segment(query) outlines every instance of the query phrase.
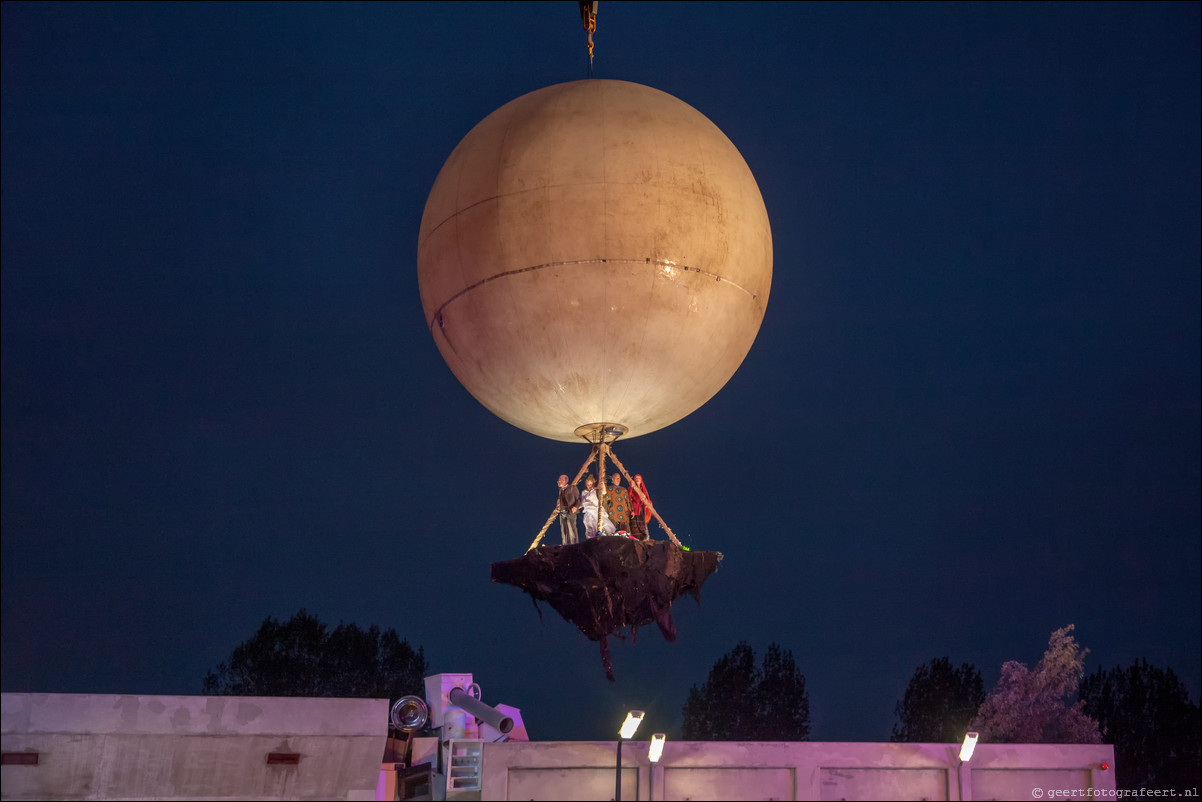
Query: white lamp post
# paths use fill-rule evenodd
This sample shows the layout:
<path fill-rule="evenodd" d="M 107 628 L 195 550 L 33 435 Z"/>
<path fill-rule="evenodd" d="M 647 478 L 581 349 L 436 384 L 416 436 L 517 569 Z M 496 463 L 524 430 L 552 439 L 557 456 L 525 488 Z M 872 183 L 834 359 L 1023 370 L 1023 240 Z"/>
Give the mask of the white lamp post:
<path fill-rule="evenodd" d="M 644 711 L 629 711 L 619 731 L 619 738 L 617 742 L 617 756 L 616 775 L 615 802 L 621 802 L 621 775 L 622 763 L 621 758 L 623 741 L 628 740 L 635 734 L 645 715 Z"/>
<path fill-rule="evenodd" d="M 649 778 L 649 802 L 653 799 L 654 767 L 661 757 L 666 737 L 666 733 L 654 733 L 650 742 L 648 758 L 651 765 L 651 770 Z"/>
<path fill-rule="evenodd" d="M 964 787 L 962 773 L 962 768 L 964 764 L 970 760 L 974 752 L 979 736 L 979 732 L 968 732 L 965 736 L 959 754 L 959 762 L 957 766 L 958 799 L 964 800 Z"/>

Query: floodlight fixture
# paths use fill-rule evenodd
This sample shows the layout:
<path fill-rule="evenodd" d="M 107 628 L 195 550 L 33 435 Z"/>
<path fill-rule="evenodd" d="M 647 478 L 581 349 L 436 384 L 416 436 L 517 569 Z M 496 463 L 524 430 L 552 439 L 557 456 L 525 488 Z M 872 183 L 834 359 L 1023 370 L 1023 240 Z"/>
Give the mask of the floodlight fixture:
<path fill-rule="evenodd" d="M 628 712 L 619 732 L 620 739 L 629 740 L 634 735 L 641 723 L 645 715 L 644 711 L 635 710 Z"/>
<path fill-rule="evenodd" d="M 411 695 L 399 698 L 393 705 L 390 711 L 390 721 L 394 728 L 407 733 L 421 729 L 429 719 L 429 710 L 427 704 L 421 697 Z"/>
<path fill-rule="evenodd" d="M 965 737 L 959 755 L 960 762 L 968 762 L 971 758 L 974 752 L 979 736 L 979 732 L 968 732 Z"/>
<path fill-rule="evenodd" d="M 648 758 L 652 764 L 657 763 L 660 759 L 666 738 L 666 733 L 654 733 L 650 742 Z"/>

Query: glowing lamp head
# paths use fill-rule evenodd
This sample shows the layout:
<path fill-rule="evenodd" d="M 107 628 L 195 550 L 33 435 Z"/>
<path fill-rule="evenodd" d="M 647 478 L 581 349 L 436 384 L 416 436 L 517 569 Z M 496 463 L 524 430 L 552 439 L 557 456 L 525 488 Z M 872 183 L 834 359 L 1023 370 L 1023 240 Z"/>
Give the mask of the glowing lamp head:
<path fill-rule="evenodd" d="M 634 735 L 641 723 L 645 715 L 644 711 L 629 711 L 623 723 L 619 732 L 619 736 L 624 740 L 629 740 Z"/>
<path fill-rule="evenodd" d="M 666 737 L 666 733 L 654 733 L 650 743 L 648 758 L 651 763 L 657 763 L 661 757 Z"/>
<path fill-rule="evenodd" d="M 968 762 L 971 758 L 973 754 L 980 734 L 976 732 L 968 732 L 965 737 L 959 755 L 959 759 L 963 762 Z"/>

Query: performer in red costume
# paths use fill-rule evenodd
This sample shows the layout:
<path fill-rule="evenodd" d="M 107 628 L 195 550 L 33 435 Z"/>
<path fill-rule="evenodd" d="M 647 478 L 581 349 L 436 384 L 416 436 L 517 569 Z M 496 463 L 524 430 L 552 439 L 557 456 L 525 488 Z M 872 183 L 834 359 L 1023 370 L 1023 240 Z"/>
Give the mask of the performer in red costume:
<path fill-rule="evenodd" d="M 646 488 L 643 478 L 639 473 L 633 477 L 633 487 L 629 490 L 630 508 L 630 534 L 640 540 L 649 540 L 649 522 L 652 516 L 652 507 L 649 494 Z"/>

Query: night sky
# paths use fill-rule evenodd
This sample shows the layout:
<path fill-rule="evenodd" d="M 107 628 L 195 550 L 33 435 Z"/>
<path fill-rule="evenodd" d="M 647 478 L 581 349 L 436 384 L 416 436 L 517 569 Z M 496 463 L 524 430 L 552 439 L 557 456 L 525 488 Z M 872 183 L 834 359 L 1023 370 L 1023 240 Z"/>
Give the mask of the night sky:
<path fill-rule="evenodd" d="M 737 642 L 789 649 L 808 680 L 814 740 L 888 740 L 895 704 L 917 666 L 939 656 L 976 665 L 991 688 L 1005 660 L 1038 661 L 1053 629 L 1073 623 L 1090 672 L 1143 659 L 1178 673 L 1197 701 L 1200 688 L 1200 218 L 1200 4 L 1016 4 L 600 3 L 593 75 L 647 84 L 688 102 L 726 132 L 756 175 L 773 228 L 774 276 L 764 324 L 742 368 L 708 404 L 673 426 L 614 446 L 684 544 L 726 555 L 701 595 L 673 606 L 680 640 L 668 645 L 653 625 L 612 646 L 617 683 L 606 682 L 597 645 L 515 588 L 490 583 L 490 563 L 520 556 L 554 507 L 556 476 L 578 470 L 588 446 L 548 441 L 514 428 L 479 406 L 444 365 L 422 316 L 416 273 L 417 227 L 441 164 L 471 127 L 505 102 L 551 84 L 587 78 L 587 51 L 576 3 L 4 3 L 2 7 L 2 690 L 199 695 L 203 678 L 270 616 L 285 620 L 303 607 L 326 622 L 392 627 L 427 654 L 433 672 L 473 672 L 487 702 L 518 706 L 534 739 L 612 739 L 626 707 L 647 709 L 646 729 L 678 737 L 685 696 Z"/>

